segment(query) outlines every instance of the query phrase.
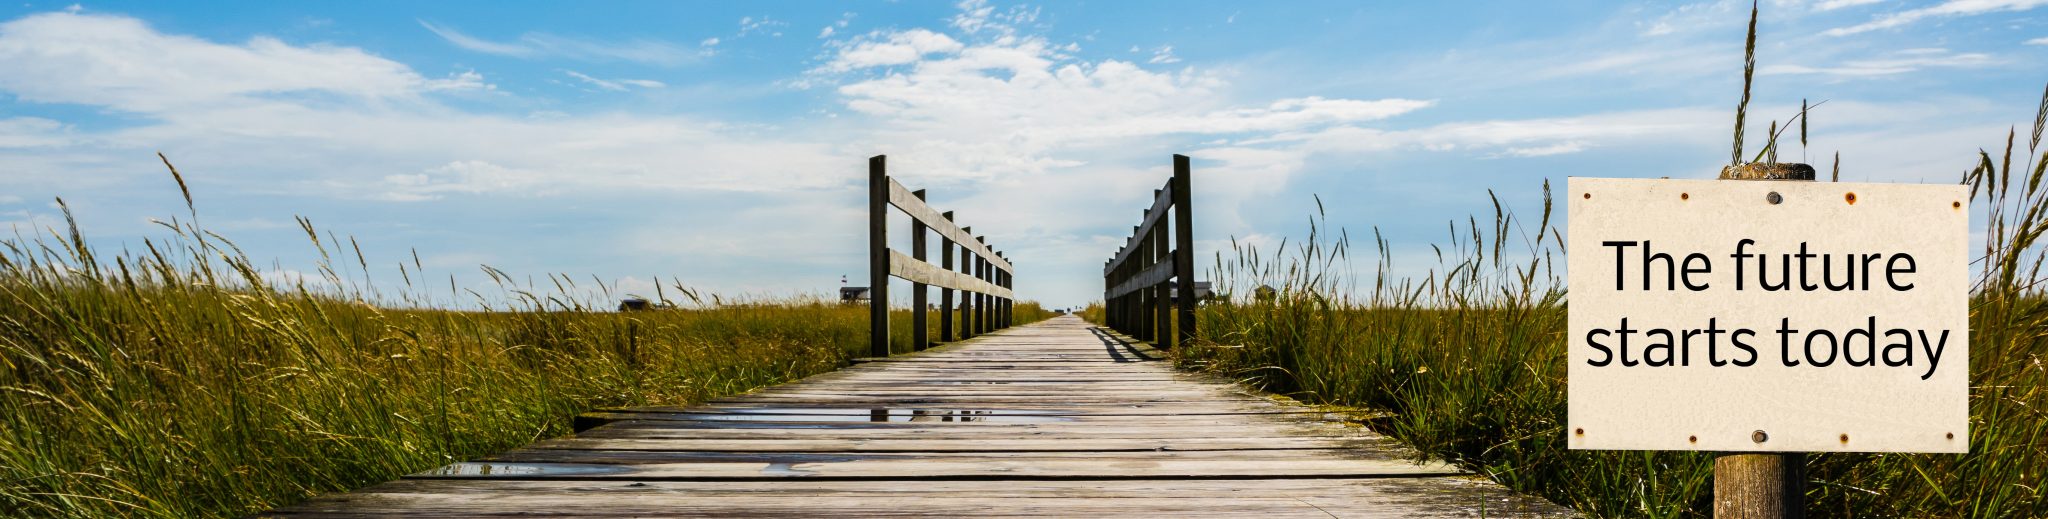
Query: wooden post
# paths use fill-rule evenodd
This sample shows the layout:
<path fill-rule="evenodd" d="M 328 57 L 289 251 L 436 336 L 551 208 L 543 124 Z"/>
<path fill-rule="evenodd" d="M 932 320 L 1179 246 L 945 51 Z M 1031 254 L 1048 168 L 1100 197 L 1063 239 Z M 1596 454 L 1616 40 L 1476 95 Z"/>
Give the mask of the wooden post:
<path fill-rule="evenodd" d="M 1178 290 L 1182 295 L 1176 302 L 1178 307 L 1177 340 L 1178 344 L 1188 344 L 1195 337 L 1195 280 L 1192 243 L 1191 176 L 1189 157 L 1174 154 L 1174 175 L 1171 187 L 1174 212 L 1172 228 L 1175 238 L 1173 258 Z"/>
<path fill-rule="evenodd" d="M 1162 281 L 1153 288 L 1155 303 L 1152 309 L 1154 325 L 1153 343 L 1157 348 L 1172 349 L 1175 341 L 1173 335 L 1174 320 L 1171 310 L 1174 304 L 1171 283 Z M 1147 240 L 1151 242 L 1153 258 L 1147 265 L 1170 262 L 1170 238 L 1167 234 L 1169 219 L 1162 217 L 1147 232 Z M 1161 194 L 1159 190 L 1155 190 L 1154 198 Z"/>
<path fill-rule="evenodd" d="M 960 339 L 964 340 L 978 335 L 974 320 L 974 312 L 977 307 L 976 293 L 963 290 L 960 294 L 961 300 L 959 322 Z M 959 272 L 971 275 L 977 258 L 967 243 L 960 243 L 960 259 Z M 964 233 L 972 234 L 972 227 L 962 227 Z"/>
<path fill-rule="evenodd" d="M 912 346 L 913 351 L 922 351 L 929 348 L 929 342 L 927 297 L 928 287 L 923 283 L 912 282 L 912 307 L 913 311 Z M 926 237 L 927 225 L 916 218 L 912 218 L 912 258 L 921 261 L 926 261 Z M 911 193 L 920 201 L 926 200 L 926 190 L 920 189 Z"/>
<path fill-rule="evenodd" d="M 887 287 L 890 276 L 886 226 L 889 203 L 889 188 L 884 155 L 878 155 L 870 158 L 870 241 L 870 305 L 871 335 L 870 356 L 875 357 L 886 357 L 890 355 L 889 333 L 888 296 Z"/>
<path fill-rule="evenodd" d="M 1112 260 L 1105 260 L 1104 285 L 1105 289 L 1103 301 L 1104 309 L 1104 325 L 1108 325 L 1111 321 L 1109 316 L 1113 314 L 1114 309 L 1113 298 L 1109 297 L 1109 292 L 1115 285 L 1114 275 L 1108 270 Z"/>
<path fill-rule="evenodd" d="M 994 310 L 994 324 L 997 329 L 1003 329 L 1009 327 L 1008 315 L 1010 302 L 1010 297 L 998 297 Z M 994 267 L 991 272 L 992 284 L 998 287 L 1004 286 L 1005 272 L 1002 267 Z M 995 256 L 1000 259 L 1006 259 L 1001 251 L 996 251 Z"/>
<path fill-rule="evenodd" d="M 990 314 L 989 309 L 993 300 L 989 294 L 976 294 L 978 304 L 976 310 L 976 326 L 977 334 L 985 334 L 992 331 L 988 318 Z M 986 257 L 978 257 L 975 266 L 974 276 L 983 281 L 987 281 L 987 274 L 990 264 Z M 986 247 L 985 236 L 974 236 L 977 242 Z"/>
<path fill-rule="evenodd" d="M 954 310 L 954 290 L 950 288 L 941 288 L 940 317 L 940 338 L 942 342 L 953 342 L 955 339 L 953 314 Z M 949 236 L 941 236 L 941 268 L 950 271 L 954 269 L 954 243 Z M 947 211 L 941 214 L 948 221 L 952 221 L 954 212 Z"/>
<path fill-rule="evenodd" d="M 1804 453 L 1724 453 L 1716 456 L 1714 464 L 1714 518 L 1719 519 L 1803 519 L 1805 510 Z M 1718 178 L 1726 180 L 1813 181 L 1816 177 L 1814 169 L 1807 165 L 1789 163 L 1753 164 L 1725 167 Z M 1767 439 L 1769 432 L 1760 430 L 1753 433 L 1755 441 L 1761 442 Z"/>

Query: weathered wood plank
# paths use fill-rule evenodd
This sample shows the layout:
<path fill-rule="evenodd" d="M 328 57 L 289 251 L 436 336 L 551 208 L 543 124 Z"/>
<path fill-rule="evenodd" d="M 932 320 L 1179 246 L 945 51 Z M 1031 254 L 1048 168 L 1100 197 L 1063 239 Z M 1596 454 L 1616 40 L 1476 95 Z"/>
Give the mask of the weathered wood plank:
<path fill-rule="evenodd" d="M 360 493 L 327 496 L 296 508 L 298 515 L 379 513 L 384 514 L 485 514 L 530 515 L 576 512 L 586 515 L 672 515 L 748 513 L 811 516 L 909 516 L 947 513 L 957 516 L 1137 516 L 1228 517 L 1254 514 L 1284 517 L 1494 517 L 1567 516 L 1569 512 L 1480 481 L 1438 478 L 1376 478 L 1368 479 L 1116 480 L 1096 481 L 927 481 L 912 485 L 860 481 L 650 482 L 402 480 L 371 487 Z"/>
<path fill-rule="evenodd" d="M 1279 517 L 1424 517 L 1565 515 L 1571 511 L 1500 488 L 1441 462 L 1420 462 L 1398 443 L 1324 412 L 1278 401 L 1215 378 L 1173 371 L 1164 354 L 1115 335 L 1095 332 L 1071 317 L 982 336 L 697 406 L 605 410 L 578 418 L 588 430 L 351 493 L 330 495 L 272 513 L 304 517 L 576 515 L 580 516 L 711 515 L 1074 517 L 1078 516 Z"/>
<path fill-rule="evenodd" d="M 828 479 L 1145 479 L 1448 476 L 1468 474 L 1456 467 L 1436 462 L 1413 463 L 1402 461 L 1335 459 L 1297 459 L 1273 460 L 1247 455 L 1247 459 L 1187 460 L 1173 459 L 1148 460 L 1130 459 L 1081 460 L 944 457 L 905 460 L 887 459 L 856 459 L 835 462 L 801 463 L 729 462 L 715 461 L 641 464 L 591 463 L 462 462 L 407 476 L 414 479 L 470 479 L 713 480 L 737 480 L 803 478 Z"/>

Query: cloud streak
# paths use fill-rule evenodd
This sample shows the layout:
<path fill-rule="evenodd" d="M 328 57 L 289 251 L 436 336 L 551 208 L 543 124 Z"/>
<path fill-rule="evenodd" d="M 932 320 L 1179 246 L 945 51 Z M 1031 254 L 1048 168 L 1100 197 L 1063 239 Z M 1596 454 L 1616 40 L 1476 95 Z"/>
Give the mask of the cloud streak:
<path fill-rule="evenodd" d="M 2042 5 L 2048 5 L 2048 0 L 1949 0 L 1942 3 L 1927 7 L 1878 15 L 1868 22 L 1851 26 L 1835 28 L 1822 32 L 1828 36 L 1845 36 L 1878 30 L 1895 28 L 1932 18 L 1971 16 L 1997 12 L 2013 12 L 2029 10 Z"/>
<path fill-rule="evenodd" d="M 628 62 L 648 65 L 670 67 L 696 62 L 705 55 L 704 51 L 664 41 L 649 39 L 639 39 L 627 41 L 602 41 L 563 36 L 542 32 L 528 32 L 511 41 L 493 41 L 466 34 L 451 27 L 423 20 L 417 20 L 418 24 L 456 47 L 475 52 L 524 59 L 562 59 L 591 62 Z"/>

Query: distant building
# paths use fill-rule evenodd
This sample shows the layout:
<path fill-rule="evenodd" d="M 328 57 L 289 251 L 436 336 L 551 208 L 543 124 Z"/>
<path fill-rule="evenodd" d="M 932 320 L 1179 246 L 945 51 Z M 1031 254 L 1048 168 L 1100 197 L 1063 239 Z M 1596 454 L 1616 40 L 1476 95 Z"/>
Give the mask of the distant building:
<path fill-rule="evenodd" d="M 1206 282 L 1198 281 L 1193 283 L 1196 301 L 1201 302 L 1211 301 L 1215 299 L 1215 294 L 1212 288 L 1212 282 Z M 1175 301 L 1179 301 L 1179 285 L 1176 283 L 1169 283 L 1169 296 Z"/>
<path fill-rule="evenodd" d="M 631 311 L 643 311 L 652 309 L 652 307 L 647 299 L 636 297 L 629 297 L 621 300 L 618 310 L 622 312 Z"/>
<path fill-rule="evenodd" d="M 859 304 L 868 303 L 871 298 L 871 290 L 867 287 L 852 287 L 842 287 L 839 292 L 840 302 L 844 304 Z"/>

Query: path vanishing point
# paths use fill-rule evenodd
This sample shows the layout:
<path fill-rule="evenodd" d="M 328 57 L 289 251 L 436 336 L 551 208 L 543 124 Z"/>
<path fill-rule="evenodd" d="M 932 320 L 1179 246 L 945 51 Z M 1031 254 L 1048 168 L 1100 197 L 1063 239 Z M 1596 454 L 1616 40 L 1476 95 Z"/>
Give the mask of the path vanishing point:
<path fill-rule="evenodd" d="M 457 463 L 345 494 L 324 496 L 268 514 L 279 516 L 723 516 L 1358 517 L 1512 517 L 1568 515 L 1571 511 L 1506 489 L 1448 464 L 1422 461 L 1398 443 L 1353 424 L 1326 420 L 1326 413 L 1269 398 L 1220 379 L 1176 371 L 1162 353 L 1069 315 L 910 355 L 864 361 L 851 368 L 692 407 L 615 410 L 586 415 L 581 432 L 470 462 Z"/>

